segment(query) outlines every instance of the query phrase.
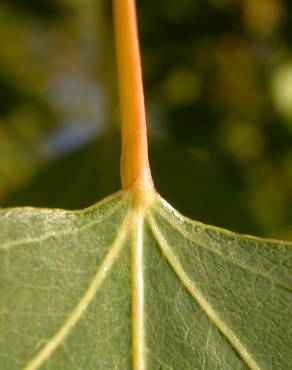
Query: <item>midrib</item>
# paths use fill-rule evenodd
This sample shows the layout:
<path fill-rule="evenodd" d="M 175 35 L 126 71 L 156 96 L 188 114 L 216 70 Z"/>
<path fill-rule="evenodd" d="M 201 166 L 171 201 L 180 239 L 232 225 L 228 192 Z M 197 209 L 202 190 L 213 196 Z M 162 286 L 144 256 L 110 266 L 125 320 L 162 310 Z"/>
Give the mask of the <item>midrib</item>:
<path fill-rule="evenodd" d="M 140 208 L 134 214 L 133 220 L 132 233 L 131 260 L 131 286 L 132 298 L 131 302 L 132 348 L 132 360 L 133 370 L 146 370 L 144 352 L 145 345 L 144 344 L 144 288 L 143 265 L 143 232 L 144 214 Z"/>

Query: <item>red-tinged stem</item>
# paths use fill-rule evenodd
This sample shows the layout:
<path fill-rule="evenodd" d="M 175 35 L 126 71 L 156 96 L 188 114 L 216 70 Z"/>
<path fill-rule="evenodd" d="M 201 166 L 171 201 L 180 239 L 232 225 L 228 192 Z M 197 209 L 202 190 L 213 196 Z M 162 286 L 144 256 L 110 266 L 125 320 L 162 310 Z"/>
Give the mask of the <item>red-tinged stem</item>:
<path fill-rule="evenodd" d="M 118 70 L 121 113 L 122 143 L 121 168 L 121 174 L 122 188 L 125 189 L 137 183 L 147 186 L 153 187 L 148 158 L 147 132 L 146 123 L 140 53 L 138 37 L 137 24 L 135 0 L 113 0 L 114 15 L 115 23 L 116 47 Z"/>

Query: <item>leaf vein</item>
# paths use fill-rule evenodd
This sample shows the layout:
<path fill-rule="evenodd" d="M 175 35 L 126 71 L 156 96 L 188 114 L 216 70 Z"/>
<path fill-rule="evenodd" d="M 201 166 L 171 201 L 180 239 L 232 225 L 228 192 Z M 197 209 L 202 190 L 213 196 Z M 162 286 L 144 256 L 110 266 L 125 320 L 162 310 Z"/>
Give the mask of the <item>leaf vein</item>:
<path fill-rule="evenodd" d="M 216 255 L 222 259 L 226 262 L 245 270 L 255 275 L 267 280 L 273 284 L 282 288 L 290 292 L 292 292 L 292 288 L 273 279 L 269 276 L 265 274 L 259 272 L 243 264 L 239 263 L 216 250 L 215 250 L 207 245 L 198 242 L 194 239 L 190 237 L 187 233 L 182 230 L 173 222 L 164 216 L 163 214 L 159 213 L 161 217 L 173 227 L 185 238 L 196 245 L 197 246 L 201 248 L 209 251 L 215 255 Z"/>
<path fill-rule="evenodd" d="M 183 268 L 174 255 L 164 237 L 159 230 L 158 226 L 153 217 L 149 215 L 147 220 L 152 231 L 153 235 L 170 266 L 181 282 L 193 298 L 199 305 L 212 323 L 224 336 L 233 349 L 234 349 L 248 368 L 252 370 L 260 370 L 260 368 L 245 347 L 241 343 L 234 333 L 228 328 L 222 319 L 194 285 L 194 283 L 189 278 Z"/>
<path fill-rule="evenodd" d="M 112 216 L 112 215 L 118 207 L 119 204 L 118 204 L 114 207 L 102 217 L 97 220 L 85 223 L 78 227 L 73 228 L 73 224 L 72 226 L 68 231 L 52 232 L 45 234 L 42 236 L 34 238 L 26 238 L 10 242 L 4 243 L 0 245 L 0 252 L 9 250 L 13 247 L 15 247 L 19 245 L 30 244 L 46 241 L 47 240 L 54 237 L 66 236 L 71 235 L 75 233 L 78 233 L 86 229 L 96 225 L 106 220 L 110 217 Z"/>
<path fill-rule="evenodd" d="M 82 316 L 95 296 L 98 289 L 105 279 L 121 249 L 126 238 L 129 221 L 129 216 L 127 216 L 120 229 L 117 237 L 109 248 L 109 251 L 101 265 L 94 276 L 86 291 L 77 305 L 70 314 L 62 326 L 50 340 L 47 343 L 25 367 L 24 370 L 37 370 L 52 354 L 60 345 L 68 335 Z"/>

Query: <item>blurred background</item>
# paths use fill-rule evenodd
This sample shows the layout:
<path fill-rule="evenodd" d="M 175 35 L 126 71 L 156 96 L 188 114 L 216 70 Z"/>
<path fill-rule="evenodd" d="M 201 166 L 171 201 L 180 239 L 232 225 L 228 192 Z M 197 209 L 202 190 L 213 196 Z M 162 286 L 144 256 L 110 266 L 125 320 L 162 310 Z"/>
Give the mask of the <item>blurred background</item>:
<path fill-rule="evenodd" d="M 149 127 L 150 157 L 154 178 L 158 191 L 181 212 L 192 218 L 241 232 L 292 240 L 292 2 L 287 0 L 137 0 Z M 76 209 L 88 206 L 120 188 L 119 175 L 119 110 L 117 92 L 111 9 L 110 0 L 9 0 L 0 2 L 0 207 L 23 205 Z"/>

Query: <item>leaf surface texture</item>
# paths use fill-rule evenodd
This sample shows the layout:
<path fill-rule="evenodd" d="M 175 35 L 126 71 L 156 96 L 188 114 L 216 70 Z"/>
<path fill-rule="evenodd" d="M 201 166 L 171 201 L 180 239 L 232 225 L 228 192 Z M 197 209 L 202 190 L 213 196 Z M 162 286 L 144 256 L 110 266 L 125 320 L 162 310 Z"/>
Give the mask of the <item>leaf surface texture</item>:
<path fill-rule="evenodd" d="M 292 364 L 291 333 L 292 247 L 289 243 L 243 236 L 192 221 L 182 216 L 156 193 L 150 204 L 134 209 L 132 190 L 118 192 L 94 206 L 82 211 L 70 211 L 27 208 L 2 209 L 0 215 L 0 368 L 4 370 L 121 370 L 270 369 L 290 369 Z"/>

